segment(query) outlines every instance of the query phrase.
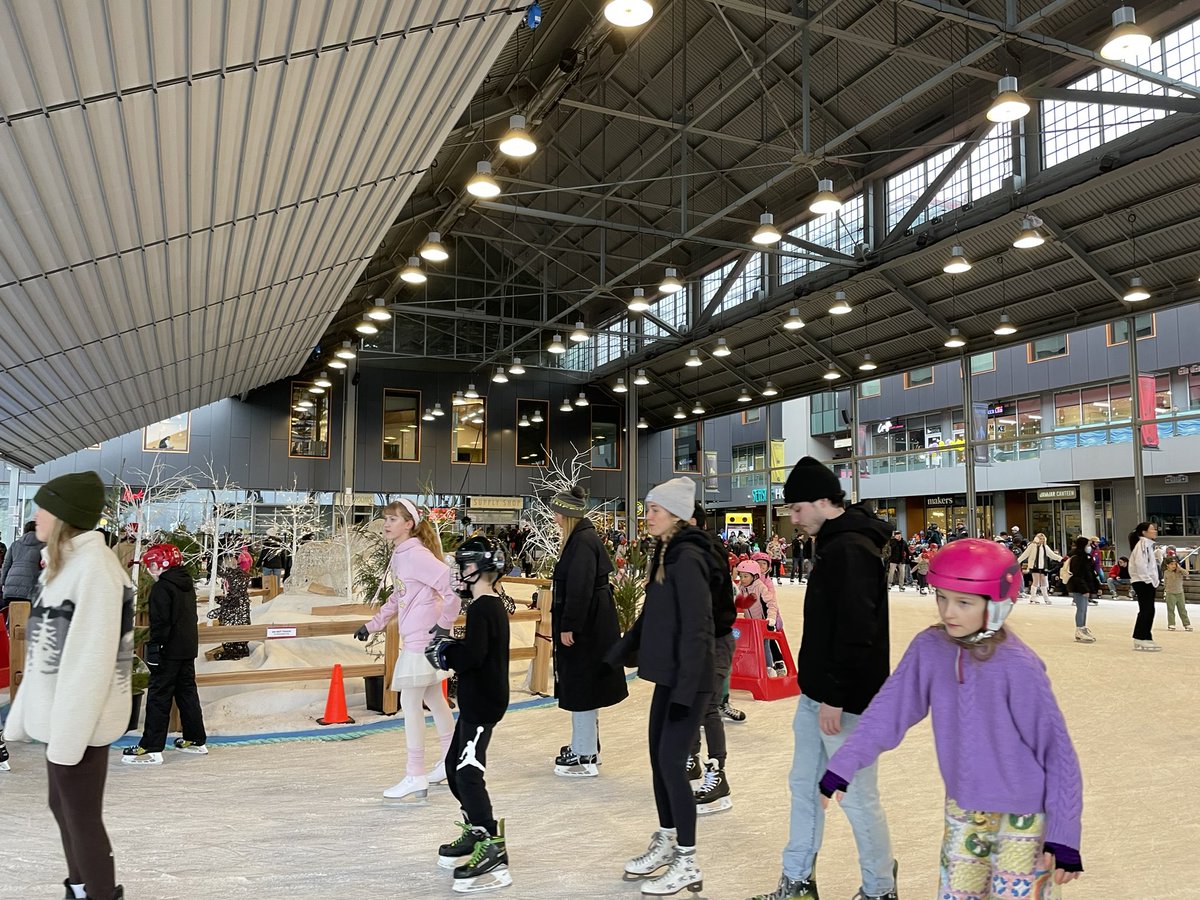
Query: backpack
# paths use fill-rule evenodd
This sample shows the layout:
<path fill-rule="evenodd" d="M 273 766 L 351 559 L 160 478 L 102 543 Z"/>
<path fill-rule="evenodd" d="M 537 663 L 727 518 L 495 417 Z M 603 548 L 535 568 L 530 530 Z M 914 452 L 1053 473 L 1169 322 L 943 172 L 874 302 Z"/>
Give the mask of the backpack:
<path fill-rule="evenodd" d="M 1071 558 L 1069 556 L 1063 558 L 1058 575 L 1060 581 L 1065 585 L 1071 577 Z"/>

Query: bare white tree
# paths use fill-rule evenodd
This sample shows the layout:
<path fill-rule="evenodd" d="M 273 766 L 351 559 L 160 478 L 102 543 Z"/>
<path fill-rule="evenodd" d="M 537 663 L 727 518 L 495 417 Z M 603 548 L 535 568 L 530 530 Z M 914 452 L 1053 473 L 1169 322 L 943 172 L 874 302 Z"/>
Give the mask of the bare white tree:
<path fill-rule="evenodd" d="M 212 499 L 211 508 L 206 511 L 206 520 L 203 527 L 204 532 L 211 537 L 211 545 L 209 551 L 209 603 L 215 602 L 217 575 L 220 560 L 221 548 L 220 536 L 223 523 L 240 520 L 246 518 L 248 506 L 244 499 L 240 499 L 242 492 L 240 486 L 230 478 L 226 470 L 218 475 L 210 458 L 203 476 L 208 484 Z"/>
<path fill-rule="evenodd" d="M 135 543 L 134 556 L 135 563 L 130 573 L 131 580 L 137 585 L 140 566 L 136 561 L 140 560 L 143 543 L 148 540 L 151 530 L 151 515 L 156 507 L 169 503 L 196 489 L 196 483 L 201 473 L 196 470 L 185 470 L 169 474 L 159 454 L 155 454 L 148 470 L 130 469 L 127 479 L 124 467 L 116 479 L 115 519 L 118 523 L 123 522 L 127 516 L 129 523 L 135 525 L 134 532 Z"/>
<path fill-rule="evenodd" d="M 539 568 L 543 570 L 557 560 L 559 554 L 561 534 L 555 522 L 549 502 L 556 494 L 568 492 L 585 481 L 591 474 L 590 450 L 580 451 L 572 444 L 575 455 L 568 460 L 557 459 L 552 452 L 545 448 L 547 465 L 538 467 L 538 474 L 529 480 L 534 492 L 531 503 L 521 516 L 528 527 L 526 546 L 531 546 L 541 561 Z M 596 523 L 607 510 L 615 507 L 615 501 L 608 501 L 588 511 L 585 516 Z"/>

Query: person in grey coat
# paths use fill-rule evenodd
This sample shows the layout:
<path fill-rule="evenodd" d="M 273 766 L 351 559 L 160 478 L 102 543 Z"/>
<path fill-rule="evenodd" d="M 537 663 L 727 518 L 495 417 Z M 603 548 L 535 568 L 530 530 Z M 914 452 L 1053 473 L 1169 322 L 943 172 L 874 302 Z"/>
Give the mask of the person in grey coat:
<path fill-rule="evenodd" d="M 36 537 L 35 525 L 32 521 L 26 523 L 22 537 L 13 543 L 6 554 L 0 573 L 0 588 L 3 598 L 0 602 L 0 609 L 4 609 L 14 600 L 31 600 L 41 571 L 41 552 L 45 544 Z"/>

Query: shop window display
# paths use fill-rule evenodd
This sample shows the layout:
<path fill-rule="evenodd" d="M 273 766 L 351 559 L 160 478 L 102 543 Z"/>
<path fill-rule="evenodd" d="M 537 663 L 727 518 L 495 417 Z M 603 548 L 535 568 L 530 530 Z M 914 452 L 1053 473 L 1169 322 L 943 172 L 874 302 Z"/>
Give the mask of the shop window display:
<path fill-rule="evenodd" d="M 289 423 L 289 456 L 303 458 L 329 458 L 329 395 L 328 391 L 308 382 L 291 382 L 291 407 Z"/>
<path fill-rule="evenodd" d="M 171 452 L 184 453 L 188 452 L 190 440 L 190 413 L 183 413 L 143 428 L 143 450 L 147 452 Z M 99 445 L 94 445 L 93 449 L 99 449 Z"/>
<path fill-rule="evenodd" d="M 382 459 L 386 461 L 419 461 L 422 430 L 420 412 L 421 395 L 417 392 L 387 389 L 384 391 L 383 414 Z"/>

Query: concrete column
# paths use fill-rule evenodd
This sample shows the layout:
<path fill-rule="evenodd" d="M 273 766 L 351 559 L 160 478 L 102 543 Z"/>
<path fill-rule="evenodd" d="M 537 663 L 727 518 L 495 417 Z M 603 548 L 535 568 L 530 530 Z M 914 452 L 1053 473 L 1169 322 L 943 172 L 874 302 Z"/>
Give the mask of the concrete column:
<path fill-rule="evenodd" d="M 1099 531 L 1095 503 L 1095 488 L 1094 481 L 1088 480 L 1079 481 L 1079 490 L 1081 521 L 1081 531 L 1083 535 L 1088 536 L 1098 535 Z"/>
<path fill-rule="evenodd" d="M 1005 499 L 1005 492 L 995 492 L 992 496 L 993 522 L 993 536 L 998 537 L 1001 532 L 1008 529 L 1006 504 Z"/>

